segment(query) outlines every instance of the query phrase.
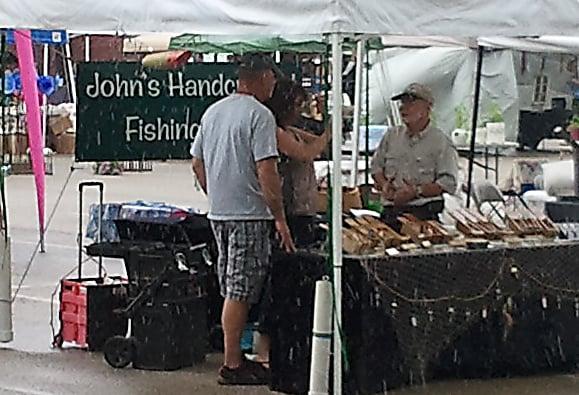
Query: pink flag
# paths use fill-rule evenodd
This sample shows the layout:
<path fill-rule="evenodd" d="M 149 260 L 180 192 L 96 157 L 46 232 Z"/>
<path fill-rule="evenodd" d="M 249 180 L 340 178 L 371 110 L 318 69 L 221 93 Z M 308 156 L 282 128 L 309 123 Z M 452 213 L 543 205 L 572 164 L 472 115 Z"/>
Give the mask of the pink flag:
<path fill-rule="evenodd" d="M 37 85 L 37 73 L 34 58 L 34 56 L 30 30 L 18 30 L 14 33 L 21 76 L 22 86 L 26 107 L 26 114 L 28 137 L 30 152 L 30 156 L 35 180 L 37 195 L 38 217 L 41 239 L 43 241 L 45 226 L 44 218 L 45 204 L 45 174 L 43 153 L 44 143 L 42 136 L 41 117 L 40 112 L 39 97 Z"/>

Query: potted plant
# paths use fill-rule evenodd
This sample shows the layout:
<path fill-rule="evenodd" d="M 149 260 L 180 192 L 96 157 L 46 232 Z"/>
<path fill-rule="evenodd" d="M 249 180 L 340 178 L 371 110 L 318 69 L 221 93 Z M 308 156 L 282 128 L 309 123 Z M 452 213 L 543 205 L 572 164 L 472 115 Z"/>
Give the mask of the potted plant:
<path fill-rule="evenodd" d="M 469 126 L 468 126 L 470 119 L 467 108 L 464 104 L 461 104 L 455 108 L 455 129 L 452 133 L 452 140 L 454 145 L 459 147 L 463 147 L 469 145 L 470 135 Z"/>
<path fill-rule="evenodd" d="M 504 144 L 505 140 L 505 125 L 501 108 L 495 103 L 493 103 L 490 108 L 488 113 L 487 122 L 486 120 L 487 140 L 487 144 Z"/>

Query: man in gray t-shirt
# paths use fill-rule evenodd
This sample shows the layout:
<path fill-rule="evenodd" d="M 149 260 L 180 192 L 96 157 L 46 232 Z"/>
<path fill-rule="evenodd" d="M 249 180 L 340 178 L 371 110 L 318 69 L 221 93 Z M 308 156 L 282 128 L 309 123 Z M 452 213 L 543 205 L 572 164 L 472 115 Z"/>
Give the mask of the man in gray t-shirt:
<path fill-rule="evenodd" d="M 272 220 L 273 216 L 265 200 L 258 181 L 257 162 L 278 157 L 275 120 L 271 112 L 252 95 L 237 93 L 224 99 L 207 109 L 201 120 L 201 129 L 195 140 L 192 150 L 193 157 L 204 159 L 209 201 L 208 219 L 215 221 L 248 220 Z"/>
<path fill-rule="evenodd" d="M 267 58 L 257 55 L 248 55 L 242 59 L 239 69 L 239 79 L 238 92 L 210 106 L 202 117 L 200 130 L 194 141 L 191 153 L 193 157 L 193 170 L 209 201 L 209 217 L 219 251 L 219 257 L 217 266 L 221 293 L 224 298 L 222 321 L 224 336 L 224 363 L 219 372 L 219 383 L 226 385 L 251 384 L 267 384 L 267 371 L 262 365 L 245 360 L 242 356 L 240 342 L 250 306 L 259 301 L 271 267 L 271 231 L 274 223 L 284 249 L 289 252 L 295 249 L 285 218 L 281 190 L 281 184 L 277 169 L 276 123 L 272 113 L 261 103 L 271 97 L 275 84 L 274 65 Z"/>

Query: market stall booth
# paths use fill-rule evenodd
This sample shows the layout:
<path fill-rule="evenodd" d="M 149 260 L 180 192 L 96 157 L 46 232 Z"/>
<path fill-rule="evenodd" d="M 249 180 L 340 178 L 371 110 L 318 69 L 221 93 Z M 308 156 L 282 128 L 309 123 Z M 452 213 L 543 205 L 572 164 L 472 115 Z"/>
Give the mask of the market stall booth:
<path fill-rule="evenodd" d="M 440 4 L 436 2 L 414 1 L 399 3 L 305 1 L 296 3 L 260 2 L 244 8 L 227 1 L 209 6 L 203 2 L 176 1 L 160 4 L 153 2 L 143 6 L 140 2 L 127 2 L 120 6 L 109 3 L 60 7 L 62 2 L 29 2 L 29 10 L 22 10 L 19 4 L 8 3 L 0 6 L 0 25 L 4 27 L 31 28 L 65 27 L 71 29 L 124 31 L 128 32 L 157 31 L 191 32 L 202 34 L 256 34 L 266 36 L 301 33 L 330 35 L 334 111 L 341 114 L 342 102 L 341 66 L 342 42 L 345 34 L 404 34 L 470 36 L 474 37 L 490 33 L 507 36 L 547 34 L 574 34 L 579 4 L 573 1 L 528 6 L 525 2 L 504 3 L 496 1 L 482 3 L 474 1 Z M 335 311 L 333 391 L 338 394 L 344 393 L 342 374 L 344 350 L 342 332 L 337 329 L 345 325 L 349 306 L 343 292 L 348 290 L 342 278 L 344 267 L 351 264 L 342 256 L 344 250 L 366 255 L 376 253 L 386 256 L 386 249 L 395 248 L 402 258 L 416 250 L 411 244 L 423 248 L 436 243 L 434 239 L 426 240 L 419 235 L 427 234 L 446 241 L 447 236 L 437 223 L 421 224 L 408 217 L 408 234 L 398 236 L 363 219 L 366 224 L 342 222 L 342 180 L 340 172 L 334 172 L 332 179 L 331 244 L 327 251 L 333 274 Z M 552 238 L 552 225 L 535 218 L 514 218 L 500 225 L 492 225 L 475 214 L 457 213 L 457 220 L 468 237 L 464 245 L 479 248 L 491 245 L 490 251 L 502 251 L 499 246 L 487 241 L 496 237 L 506 243 L 533 243 L 519 240 L 520 236 L 535 235 L 545 238 Z M 404 298 L 417 300 L 443 298 L 457 294 L 466 300 L 482 293 L 482 299 L 491 294 L 484 288 L 468 292 L 463 289 L 437 291 L 421 289 L 418 284 L 412 289 L 400 289 L 397 303 L 404 304 Z M 341 161 L 342 118 L 332 117 L 333 159 L 338 165 Z M 421 375 L 431 354 L 444 347 L 434 347 L 428 352 L 420 352 L 419 363 L 407 355 L 413 374 Z M 412 328 L 423 328 L 424 315 L 429 316 L 428 308 L 412 313 L 405 312 Z M 510 265 L 521 273 L 530 273 L 529 278 L 547 277 L 546 269 L 537 274 L 533 269 Z M 554 281 L 547 286 L 575 296 L 576 289 L 570 285 L 566 287 Z M 418 329 L 408 332 L 416 334 L 414 340 L 399 335 L 399 344 L 419 343 Z M 485 309 L 473 303 L 471 316 L 483 315 Z M 446 307 L 451 320 L 455 311 L 464 316 L 457 306 Z M 495 297 L 508 304 L 508 299 L 495 290 Z M 492 274 L 484 277 L 490 280 L 488 287 L 495 288 Z M 377 242 L 371 234 L 379 234 L 384 243 Z M 136 132 L 128 134 L 139 137 L 138 122 Z M 549 298 L 545 304 L 542 297 L 540 304 L 550 306 Z M 487 272 L 497 273 L 496 265 Z M 296 319 L 306 323 L 305 316 Z M 566 278 L 556 273 L 555 279 Z M 423 278 L 419 285 L 426 287 Z M 442 282 L 434 286 L 442 289 Z M 54 9 L 64 10 L 55 14 Z"/>

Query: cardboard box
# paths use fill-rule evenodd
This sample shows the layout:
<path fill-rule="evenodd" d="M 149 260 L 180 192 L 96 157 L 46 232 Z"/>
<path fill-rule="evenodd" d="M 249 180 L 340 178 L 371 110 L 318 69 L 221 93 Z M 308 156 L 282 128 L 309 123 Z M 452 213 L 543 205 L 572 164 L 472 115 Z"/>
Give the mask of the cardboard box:
<path fill-rule="evenodd" d="M 75 150 L 75 133 L 65 133 L 56 137 L 55 144 L 56 152 L 59 154 L 65 154 L 69 155 L 74 154 Z"/>
<path fill-rule="evenodd" d="M 50 129 L 55 136 L 59 136 L 65 133 L 70 129 L 73 128 L 73 124 L 69 116 L 58 116 L 49 118 L 49 125 Z"/>
<path fill-rule="evenodd" d="M 343 200 L 343 211 L 347 212 L 351 209 L 358 209 L 362 208 L 362 201 L 360 192 L 358 188 L 343 188 L 342 198 Z M 316 210 L 317 208 L 317 212 L 322 213 L 327 211 L 328 193 L 328 189 L 319 189 L 318 192 Z"/>

